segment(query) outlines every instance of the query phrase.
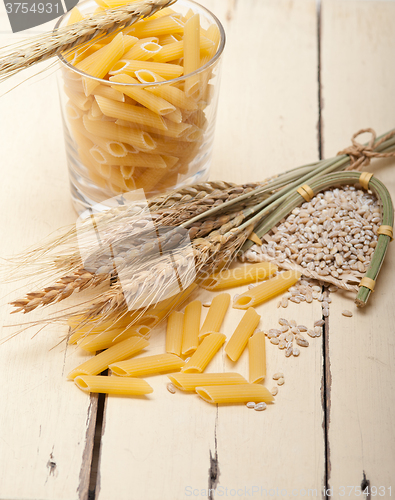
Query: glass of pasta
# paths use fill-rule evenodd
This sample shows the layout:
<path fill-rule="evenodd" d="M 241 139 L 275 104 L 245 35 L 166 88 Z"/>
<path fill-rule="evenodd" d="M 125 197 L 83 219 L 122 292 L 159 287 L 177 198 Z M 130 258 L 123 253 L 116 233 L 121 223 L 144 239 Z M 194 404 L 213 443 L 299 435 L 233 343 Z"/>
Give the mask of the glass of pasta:
<path fill-rule="evenodd" d="M 80 213 L 93 204 L 101 203 L 114 196 L 138 189 L 144 190 L 146 197 L 185 185 L 207 180 L 211 160 L 219 86 L 221 57 L 225 43 L 224 30 L 217 18 L 205 8 L 190 0 L 179 0 L 176 4 L 113 34 L 91 40 L 81 47 L 60 56 L 59 84 L 67 157 L 73 201 L 76 209 Z M 60 19 L 57 26 L 72 24 L 95 12 L 130 2 L 123 0 L 86 0 Z"/>

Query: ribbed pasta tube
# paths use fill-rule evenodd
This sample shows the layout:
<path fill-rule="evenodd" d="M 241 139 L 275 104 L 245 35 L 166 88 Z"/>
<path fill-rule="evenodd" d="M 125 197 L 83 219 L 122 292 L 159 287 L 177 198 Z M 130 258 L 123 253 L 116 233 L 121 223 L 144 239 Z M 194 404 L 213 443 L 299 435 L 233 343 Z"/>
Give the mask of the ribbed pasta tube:
<path fill-rule="evenodd" d="M 250 337 L 258 326 L 261 316 L 257 314 L 254 308 L 250 307 L 246 312 L 238 325 L 230 339 L 227 343 L 225 347 L 225 351 L 229 358 L 233 361 L 237 361 L 247 344 Z"/>
<path fill-rule="evenodd" d="M 180 312 L 174 311 L 169 315 L 166 334 L 166 352 L 174 354 L 180 357 L 181 351 L 183 330 L 184 314 Z"/>
<path fill-rule="evenodd" d="M 195 14 L 189 18 L 185 24 L 184 33 L 184 38 L 183 42 L 184 46 L 184 74 L 187 75 L 198 69 L 200 65 L 200 18 L 199 14 Z M 198 92 L 200 86 L 200 82 L 198 74 L 185 79 L 185 92 L 188 98 L 194 95 Z"/>
<path fill-rule="evenodd" d="M 213 404 L 223 404 L 255 402 L 255 403 L 262 402 L 271 402 L 275 399 L 267 388 L 259 384 L 238 384 L 236 385 L 224 385 L 216 386 L 196 387 L 196 391 L 199 396 L 206 401 Z"/>
<path fill-rule="evenodd" d="M 183 330 L 182 353 L 184 355 L 189 355 L 197 349 L 199 343 L 199 339 L 198 339 L 200 327 L 201 305 L 201 301 L 195 300 L 187 305 L 185 309 L 184 316 Z"/>
<path fill-rule="evenodd" d="M 260 382 L 264 380 L 266 376 L 266 359 L 265 336 L 265 332 L 256 332 L 253 336 L 249 338 L 248 344 L 249 356 L 249 383 L 255 383 Z"/>
<path fill-rule="evenodd" d="M 184 70 L 183 66 L 176 64 L 164 63 L 160 63 L 148 61 L 136 61 L 121 59 L 113 67 L 109 73 L 111 75 L 119 74 L 120 73 L 127 74 L 134 77 L 136 71 L 144 69 L 149 70 L 156 73 L 167 80 L 177 78 L 183 74 Z"/>
<path fill-rule="evenodd" d="M 134 395 L 136 396 L 148 394 L 153 392 L 152 388 L 146 381 L 139 378 L 121 378 L 113 376 L 109 377 L 80 375 L 75 378 L 74 381 L 78 388 L 79 388 L 85 392 L 110 394 L 119 395 Z"/>
<path fill-rule="evenodd" d="M 211 386 L 243 384 L 247 384 L 247 380 L 243 376 L 238 373 L 229 372 L 223 373 L 183 373 L 179 373 L 168 376 L 170 380 L 178 389 L 186 391 L 195 391 L 196 387 L 201 386 Z"/>
<path fill-rule="evenodd" d="M 301 276 L 300 272 L 291 270 L 283 272 L 265 282 L 242 294 L 233 302 L 233 307 L 240 309 L 247 309 L 260 304 L 265 301 L 270 299 L 286 291 L 298 281 Z"/>
<path fill-rule="evenodd" d="M 127 358 L 137 353 L 149 345 L 148 341 L 140 337 L 132 337 L 113 346 L 90 359 L 80 365 L 68 374 L 68 379 L 73 379 L 79 375 L 97 375 L 107 368 L 110 364 Z"/>
<path fill-rule="evenodd" d="M 199 373 L 203 372 L 211 360 L 226 340 L 226 335 L 219 333 L 212 333 L 204 338 L 201 344 L 197 348 L 190 358 L 184 366 L 181 371 L 187 373 Z"/>
<path fill-rule="evenodd" d="M 201 339 L 207 335 L 214 332 L 219 332 L 230 303 L 230 295 L 227 293 L 221 293 L 213 298 L 209 309 L 206 317 L 200 330 L 199 339 Z"/>
<path fill-rule="evenodd" d="M 163 132 L 163 131 L 168 130 L 166 124 L 161 116 L 148 109 L 147 109 L 129 104 L 115 101 L 100 96 L 96 96 L 96 100 L 103 114 L 112 118 L 125 120 L 130 122 L 155 128 Z"/>
<path fill-rule="evenodd" d="M 94 352 L 106 349 L 133 336 L 143 336 L 145 337 L 149 335 L 151 329 L 144 325 L 134 325 L 130 328 L 124 327 L 119 327 L 84 337 L 78 344 L 78 346 L 89 352 Z"/>
<path fill-rule="evenodd" d="M 158 36 L 168 34 L 179 33 L 183 33 L 184 30 L 184 26 L 182 22 L 174 16 L 167 16 L 151 20 L 140 22 L 133 25 L 129 28 L 125 29 L 125 33 L 131 34 L 139 38 L 153 36 Z"/>
<path fill-rule="evenodd" d="M 117 362 L 110 365 L 109 367 L 117 376 L 134 376 L 139 377 L 156 374 L 174 371 L 178 371 L 185 365 L 185 361 L 173 354 L 158 354 L 156 355 L 142 357 L 135 359 Z"/>
<path fill-rule="evenodd" d="M 260 262 L 262 263 L 251 264 L 223 270 L 205 279 L 201 285 L 205 289 L 214 291 L 236 287 L 267 279 L 271 276 L 276 273 L 278 269 L 276 265 L 268 262 Z"/>

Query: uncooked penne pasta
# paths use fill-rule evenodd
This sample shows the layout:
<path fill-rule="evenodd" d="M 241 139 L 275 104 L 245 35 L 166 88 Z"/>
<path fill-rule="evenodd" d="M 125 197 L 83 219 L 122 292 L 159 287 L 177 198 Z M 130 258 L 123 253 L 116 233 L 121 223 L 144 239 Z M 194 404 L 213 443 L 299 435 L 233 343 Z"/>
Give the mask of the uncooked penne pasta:
<path fill-rule="evenodd" d="M 136 377 L 140 377 L 174 371 L 178 371 L 185 365 L 185 361 L 176 355 L 167 353 L 168 354 L 159 354 L 150 356 L 146 356 L 130 360 L 121 361 L 110 365 L 109 367 L 113 373 L 119 376 Z"/>
<path fill-rule="evenodd" d="M 254 308 L 250 307 L 246 312 L 238 325 L 230 339 L 227 343 L 225 347 L 225 351 L 229 358 L 233 361 L 237 361 L 242 353 L 248 342 L 248 340 L 258 326 L 261 316 L 256 312 Z"/>
<path fill-rule="evenodd" d="M 203 338 L 207 335 L 213 332 L 219 332 L 226 313 L 228 309 L 230 302 L 230 295 L 227 293 L 221 293 L 213 298 L 209 309 L 206 317 L 200 330 L 199 339 Z"/>
<path fill-rule="evenodd" d="M 64 90 L 64 91 L 67 96 L 74 105 L 78 108 L 83 111 L 86 111 L 90 109 L 92 101 L 92 97 L 86 97 L 85 94 L 77 92 L 72 90 L 66 86 L 65 85 Z"/>
<path fill-rule="evenodd" d="M 200 327 L 201 305 L 201 301 L 195 300 L 187 305 L 185 309 L 184 316 L 183 332 L 182 349 L 182 355 L 189 355 L 197 349 L 199 343 L 199 339 L 198 339 Z"/>
<path fill-rule="evenodd" d="M 88 132 L 96 136 L 128 144 L 141 151 L 149 151 L 155 148 L 156 143 L 148 133 L 131 127 L 123 127 L 111 122 L 99 121 L 93 121 L 84 116 L 83 121 L 85 127 Z"/>
<path fill-rule="evenodd" d="M 103 78 L 120 58 L 123 56 L 124 50 L 123 34 L 119 33 L 111 42 L 84 59 L 76 65 L 76 68 L 88 74 L 97 78 Z M 86 96 L 89 96 L 100 83 L 96 80 L 89 78 L 84 78 L 83 82 Z"/>
<path fill-rule="evenodd" d="M 185 22 L 183 45 L 184 43 L 184 74 L 187 75 L 198 69 L 200 65 L 200 18 L 199 14 L 195 14 Z M 188 98 L 189 97 L 196 94 L 199 89 L 200 85 L 199 77 L 195 75 L 186 79 L 185 84 L 185 92 Z"/>
<path fill-rule="evenodd" d="M 185 391 L 195 391 L 196 387 L 203 386 L 211 386 L 245 384 L 247 384 L 247 380 L 243 376 L 238 373 L 229 372 L 223 373 L 183 373 L 182 372 L 167 376 L 170 380 L 178 389 Z"/>
<path fill-rule="evenodd" d="M 75 378 L 74 381 L 78 388 L 79 388 L 85 392 L 96 393 L 101 393 L 117 395 L 139 396 L 152 393 L 153 391 L 152 387 L 144 380 L 139 378 L 123 378 L 112 376 L 108 377 L 104 376 L 92 376 L 80 375 Z"/>
<path fill-rule="evenodd" d="M 121 93 L 115 90 L 109 86 L 107 85 L 102 85 L 103 84 L 100 85 L 94 89 L 93 94 L 95 96 L 99 96 L 104 97 L 111 100 L 121 102 L 125 102 L 125 96 Z"/>
<path fill-rule="evenodd" d="M 258 384 L 238 384 L 236 385 L 224 385 L 216 386 L 196 387 L 196 391 L 199 396 L 206 401 L 213 404 L 229 404 L 253 402 L 257 403 L 260 402 L 271 402 L 275 399 L 267 388 Z"/>
<path fill-rule="evenodd" d="M 180 58 L 184 55 L 184 41 L 175 41 L 169 44 L 162 47 L 161 50 L 154 55 L 154 61 L 165 63 L 163 62 L 173 61 Z M 211 40 L 203 36 L 200 36 L 200 42 L 199 47 L 200 51 L 204 50 L 208 50 L 214 46 L 214 42 Z"/>
<path fill-rule="evenodd" d="M 249 338 L 248 344 L 249 358 L 249 383 L 255 383 L 260 382 L 264 380 L 266 376 L 266 359 L 265 336 L 265 332 L 256 332 L 253 336 Z"/>
<path fill-rule="evenodd" d="M 277 266 L 269 262 L 262 262 L 254 264 L 249 264 L 228 269 L 223 270 L 209 277 L 202 282 L 200 286 L 208 290 L 221 290 L 240 286 L 267 279 L 271 276 L 276 273 L 278 269 Z"/>
<path fill-rule="evenodd" d="M 147 92 L 144 88 L 135 87 L 129 84 L 139 84 L 141 83 L 131 76 L 124 74 L 119 74 L 109 78 L 111 82 L 122 83 L 128 84 L 124 86 L 114 86 L 113 88 L 132 98 L 137 102 L 159 115 L 166 115 L 176 110 L 175 106 L 174 106 L 162 98 Z"/>
<path fill-rule="evenodd" d="M 94 352 L 106 349 L 133 336 L 142 336 L 147 337 L 149 334 L 151 329 L 144 325 L 134 325 L 130 327 L 120 327 L 107 330 L 100 333 L 86 336 L 78 343 L 78 346 L 89 352 Z"/>
<path fill-rule="evenodd" d="M 171 16 L 164 16 L 156 19 L 140 22 L 133 25 L 129 28 L 125 29 L 124 32 L 140 38 L 152 36 L 159 36 L 168 34 L 179 33 L 184 33 L 184 26 L 182 22 L 175 17 Z"/>
<path fill-rule="evenodd" d="M 233 307 L 239 309 L 247 309 L 253 307 L 286 291 L 300 279 L 301 275 L 300 271 L 285 271 L 270 279 L 264 282 L 250 290 L 240 295 L 233 303 Z"/>
<path fill-rule="evenodd" d="M 132 47 L 128 52 L 124 54 L 123 59 L 127 59 L 138 60 L 144 61 L 154 57 L 155 55 L 159 53 L 162 47 L 158 44 L 152 41 L 146 41 L 142 43 L 139 42 Z"/>
<path fill-rule="evenodd" d="M 197 348 L 190 358 L 184 366 L 181 371 L 187 373 L 199 373 L 203 372 L 211 360 L 226 340 L 226 335 L 219 333 L 212 333 L 204 338 L 201 344 Z"/>
<path fill-rule="evenodd" d="M 159 169 L 165 169 L 167 166 L 162 156 L 156 154 L 140 153 L 135 154 L 129 153 L 122 157 L 116 158 L 99 147 L 95 145 L 90 151 L 94 159 L 99 163 L 109 165 L 113 165 L 150 168 Z"/>
<path fill-rule="evenodd" d="M 126 60 L 122 59 L 117 62 L 109 72 L 110 75 L 114 75 L 120 73 L 128 74 L 129 75 L 134 76 L 136 71 L 143 69 L 149 70 L 154 72 L 164 78 L 168 80 L 172 79 L 177 78 L 183 74 L 184 68 L 180 65 L 165 63 L 160 63 L 148 61 L 138 61 Z"/>
<path fill-rule="evenodd" d="M 161 131 L 161 133 L 167 130 L 167 125 L 162 117 L 150 110 L 125 103 L 116 102 L 100 96 L 96 96 L 96 100 L 103 114 L 112 118 L 125 120 L 136 124 L 145 125 Z"/>
<path fill-rule="evenodd" d="M 182 339 L 183 331 L 184 313 L 175 311 L 169 315 L 167 326 L 166 337 L 166 347 L 165 349 L 167 353 L 171 353 L 179 356 L 181 355 Z"/>
<path fill-rule="evenodd" d="M 72 379 L 79 375 L 97 375 L 107 368 L 110 364 L 130 357 L 143 349 L 149 345 L 148 341 L 140 337 L 132 337 L 111 347 L 83 363 L 69 373 L 67 378 Z"/>

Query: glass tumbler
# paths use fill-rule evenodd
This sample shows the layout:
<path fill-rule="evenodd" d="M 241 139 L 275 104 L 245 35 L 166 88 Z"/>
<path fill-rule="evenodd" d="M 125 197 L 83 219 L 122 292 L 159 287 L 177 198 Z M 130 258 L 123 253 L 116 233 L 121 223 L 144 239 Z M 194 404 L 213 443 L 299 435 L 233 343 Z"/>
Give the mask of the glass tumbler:
<path fill-rule="evenodd" d="M 207 180 L 211 161 L 220 78 L 220 64 L 225 42 L 224 30 L 218 19 L 205 8 L 190 0 L 179 0 L 176 4 L 115 33 L 91 41 L 59 57 L 61 69 L 58 80 L 70 183 L 74 206 L 79 213 L 98 203 L 106 204 L 107 199 L 141 188 L 147 197 L 190 184 Z M 78 4 L 78 11 L 74 10 L 59 19 L 57 26 L 64 26 L 102 8 L 92 0 L 87 0 Z"/>

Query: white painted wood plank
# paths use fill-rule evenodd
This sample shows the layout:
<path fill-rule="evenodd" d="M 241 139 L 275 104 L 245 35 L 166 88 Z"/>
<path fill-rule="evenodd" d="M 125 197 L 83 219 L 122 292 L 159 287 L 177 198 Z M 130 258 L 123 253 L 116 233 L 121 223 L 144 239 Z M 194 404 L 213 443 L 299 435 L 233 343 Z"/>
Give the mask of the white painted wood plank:
<path fill-rule="evenodd" d="M 0 498 L 16 500 L 68 500 L 87 499 L 89 482 L 90 465 L 97 400 L 77 391 L 72 383 L 66 381 L 66 374 L 83 359 L 71 349 L 65 350 L 64 343 L 52 349 L 66 332 L 65 328 L 49 327 L 32 339 L 35 330 L 25 332 L 0 347 L 0 398 L 1 402 L 0 423 Z M 76 217 L 70 199 L 61 122 L 55 77 L 48 74 L 25 83 L 0 99 L 1 174 L 0 199 L 0 257 L 6 257 L 21 251 L 30 245 L 37 243 L 55 229 L 75 221 Z M 16 293 L 19 282 L 6 285 L 1 284 L 0 335 L 3 339 L 15 330 L 4 326 L 33 318 L 29 316 L 9 315 L 11 309 L 6 304 Z M 1 5 L 0 24 L 0 45 L 22 39 L 20 35 L 11 35 L 7 19 Z M 0 88 L 1 93 L 32 74 L 32 71 L 11 81 Z M 51 28 L 52 24 L 39 28 L 43 30 Z"/>
<path fill-rule="evenodd" d="M 284 370 L 287 382 L 280 390 L 275 404 L 263 413 L 248 410 L 243 406 L 216 409 L 192 395 L 182 394 L 171 395 L 165 390 L 166 377 L 149 377 L 155 392 L 146 401 L 108 397 L 107 402 L 97 491 L 99 500 L 139 498 L 178 500 L 187 496 L 208 497 L 208 485 L 217 486 L 217 495 L 231 495 L 230 490 L 258 487 L 259 493 L 254 490 L 254 497 L 261 497 L 261 488 L 287 490 L 285 498 L 291 498 L 293 489 L 316 489 L 319 497 L 324 478 L 324 462 L 323 415 L 321 399 L 322 353 L 321 339 L 316 339 L 298 358 L 287 359 L 275 346 L 268 344 L 268 388 L 274 385 L 271 377 L 275 371 Z M 263 178 L 285 169 L 317 158 L 317 127 L 318 113 L 316 15 L 314 1 L 263 1 L 223 2 L 206 0 L 202 3 L 212 9 L 224 23 L 228 41 L 224 63 L 213 166 L 211 179 L 221 178 L 240 182 Z M 274 328 L 280 316 L 310 325 L 322 316 L 318 305 L 293 305 L 285 310 L 276 309 L 275 300 L 258 308 L 264 328 Z M 241 311 L 232 310 L 227 317 L 223 330 L 229 337 L 242 315 Z M 209 371 L 235 369 L 219 354 L 208 367 Z M 164 328 L 160 328 L 155 336 L 153 351 L 164 352 Z M 247 353 L 244 353 L 235 368 L 247 376 Z M 210 480 L 210 472 L 214 473 L 216 451 L 218 455 L 218 474 Z M 209 292 L 200 292 L 203 302 Z"/>
<path fill-rule="evenodd" d="M 395 408 L 393 394 L 395 387 L 395 376 L 393 368 L 394 348 L 393 332 L 395 320 L 393 286 L 395 263 L 393 248 L 391 245 L 380 274 L 375 292 L 364 310 L 357 310 L 352 301 L 338 294 L 332 295 L 329 329 L 329 345 L 331 378 L 330 393 L 331 403 L 329 417 L 329 484 L 334 490 L 334 497 L 340 494 L 341 486 L 360 486 L 365 474 L 372 486 L 394 487 L 395 452 L 392 445 L 395 438 Z M 322 15 L 322 42 L 323 134 L 324 155 L 329 158 L 348 145 L 352 134 L 362 128 L 371 127 L 380 135 L 395 126 L 395 75 L 391 63 L 395 50 L 395 36 L 393 28 L 395 20 L 395 2 L 324 0 Z M 395 199 L 395 164 L 393 160 L 375 162 L 365 169 L 375 173 L 386 185 Z M 352 319 L 341 316 L 343 308 L 355 311 Z M 348 498 L 358 497 L 358 493 L 347 489 Z M 388 489 L 383 498 L 391 498 Z"/>

